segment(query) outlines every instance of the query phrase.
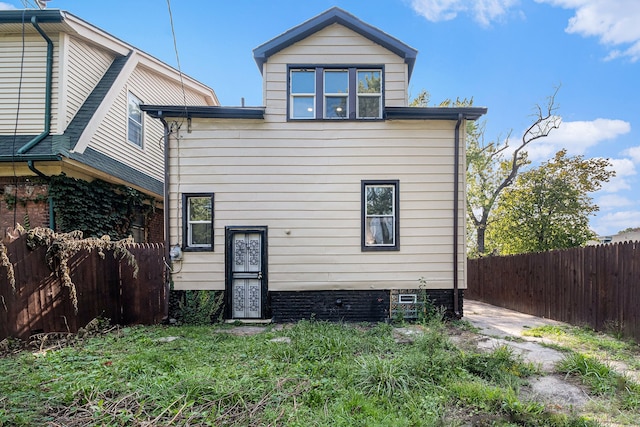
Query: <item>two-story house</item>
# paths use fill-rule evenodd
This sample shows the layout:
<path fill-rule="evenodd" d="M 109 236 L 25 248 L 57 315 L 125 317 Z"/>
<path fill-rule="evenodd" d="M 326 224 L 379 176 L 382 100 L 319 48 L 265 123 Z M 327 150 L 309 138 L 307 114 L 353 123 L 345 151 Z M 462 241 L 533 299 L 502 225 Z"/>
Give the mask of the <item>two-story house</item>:
<path fill-rule="evenodd" d="M 420 298 L 420 287 L 436 306 L 443 306 L 452 314 L 461 315 L 465 282 L 465 122 L 486 114 L 486 108 L 408 108 L 408 84 L 414 69 L 416 50 L 339 8 L 332 8 L 254 49 L 253 54 L 263 78 L 264 107 L 186 107 L 179 105 L 142 105 L 143 112 L 166 122 L 169 184 L 165 211 L 170 227 L 167 243 L 171 246 L 173 286 L 179 290 L 216 290 L 225 293 L 227 319 L 290 321 L 303 318 L 380 321 L 390 316 L 392 304 L 413 304 Z"/>
<path fill-rule="evenodd" d="M 141 103 L 219 105 L 213 90 L 144 52 L 67 12 L 59 10 L 0 10 L 0 228 L 3 234 L 17 223 L 56 228 L 56 207 L 49 196 L 51 177 L 61 175 L 89 182 L 98 179 L 108 183 L 138 191 L 155 204 L 155 213 L 146 216 L 134 215 L 125 224 L 138 241 L 164 241 L 163 213 L 164 149 L 162 142 L 164 129 L 161 122 L 144 115 L 140 109 Z M 63 195 L 57 201 L 59 207 L 72 202 Z M 107 210 L 104 215 L 110 215 L 108 206 L 94 205 L 87 208 Z M 73 219 L 67 219 L 67 227 L 74 227 Z"/>

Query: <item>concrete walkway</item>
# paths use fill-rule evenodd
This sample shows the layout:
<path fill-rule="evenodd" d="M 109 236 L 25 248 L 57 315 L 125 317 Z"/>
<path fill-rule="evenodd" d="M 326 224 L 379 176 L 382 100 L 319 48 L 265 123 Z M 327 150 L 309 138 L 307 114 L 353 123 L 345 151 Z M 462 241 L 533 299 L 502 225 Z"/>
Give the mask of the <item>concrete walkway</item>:
<path fill-rule="evenodd" d="M 561 322 L 537 317 L 476 301 L 464 299 L 464 318 L 480 330 L 480 334 L 485 337 L 478 342 L 478 348 L 490 349 L 505 345 L 510 347 L 516 353 L 521 355 L 525 361 L 538 366 L 545 375 L 531 378 L 529 383 L 533 397 L 547 402 L 558 407 L 582 409 L 591 399 L 583 389 L 565 380 L 562 376 L 554 375 L 554 368 L 556 363 L 563 359 L 565 354 L 542 345 L 547 339 L 522 335 L 526 329 L 539 326 L 550 325 L 565 325 Z"/>
<path fill-rule="evenodd" d="M 565 325 L 561 322 L 537 317 L 473 300 L 464 299 L 464 319 L 468 320 L 473 326 L 477 327 L 486 338 L 479 343 L 479 348 L 489 348 L 507 344 L 521 355 L 527 361 L 539 365 L 544 372 L 552 372 L 555 364 L 565 356 L 560 352 L 541 345 L 546 340 L 542 338 L 522 335 L 525 330 L 535 327 L 547 325 Z"/>

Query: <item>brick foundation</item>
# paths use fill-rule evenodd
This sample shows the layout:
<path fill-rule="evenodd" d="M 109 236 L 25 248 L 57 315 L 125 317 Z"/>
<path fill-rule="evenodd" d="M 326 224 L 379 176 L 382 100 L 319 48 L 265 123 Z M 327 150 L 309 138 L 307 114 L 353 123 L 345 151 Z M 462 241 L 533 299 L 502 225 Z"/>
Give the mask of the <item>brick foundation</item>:
<path fill-rule="evenodd" d="M 397 296 L 401 293 L 410 294 L 414 293 L 419 294 L 419 289 L 406 290 L 350 291 L 325 291 L 269 292 L 270 310 L 273 321 L 277 323 L 295 321 L 314 318 L 320 320 L 357 322 L 362 321 L 379 322 L 392 318 L 390 308 L 394 308 L 393 297 L 397 307 Z M 453 296 L 453 289 L 426 289 L 426 296 L 437 309 L 444 309 L 447 317 L 454 317 Z M 459 289 L 459 311 L 462 316 L 463 291 Z"/>

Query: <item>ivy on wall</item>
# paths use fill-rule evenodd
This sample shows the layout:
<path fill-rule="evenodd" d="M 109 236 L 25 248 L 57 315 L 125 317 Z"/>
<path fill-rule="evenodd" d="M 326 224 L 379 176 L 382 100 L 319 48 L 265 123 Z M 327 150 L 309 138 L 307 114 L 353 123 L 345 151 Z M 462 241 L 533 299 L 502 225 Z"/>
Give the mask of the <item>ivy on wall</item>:
<path fill-rule="evenodd" d="M 144 215 L 145 220 L 154 209 L 154 199 L 130 187 L 111 184 L 98 179 L 90 182 L 62 175 L 50 176 L 49 187 L 49 194 L 52 198 L 56 221 L 56 227 L 60 232 L 82 231 L 84 236 L 91 237 L 99 237 L 107 235 L 116 240 L 126 238 L 130 233 L 132 224 L 138 214 Z"/>

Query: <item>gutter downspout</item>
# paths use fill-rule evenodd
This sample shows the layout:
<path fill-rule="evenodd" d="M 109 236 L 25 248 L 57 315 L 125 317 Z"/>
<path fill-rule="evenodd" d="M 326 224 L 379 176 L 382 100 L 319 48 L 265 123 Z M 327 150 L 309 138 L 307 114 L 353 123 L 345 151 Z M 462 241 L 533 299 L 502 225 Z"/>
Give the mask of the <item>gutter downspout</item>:
<path fill-rule="evenodd" d="M 17 154 L 22 155 L 32 148 L 50 134 L 51 116 L 52 81 L 53 49 L 53 43 L 51 40 L 38 25 L 36 16 L 32 16 L 31 22 L 34 27 L 47 43 L 46 81 L 45 96 L 44 131 L 21 147 L 17 150 Z"/>
<path fill-rule="evenodd" d="M 48 197 L 49 215 L 49 227 L 51 230 L 55 230 L 55 226 L 54 203 L 53 198 L 50 194 Z M 48 182 L 51 178 L 45 174 L 41 171 L 36 168 L 33 159 L 27 161 L 28 168 L 37 175 L 42 178 Z"/>
<path fill-rule="evenodd" d="M 164 183 L 163 187 L 164 193 L 164 201 L 163 205 L 164 213 L 163 217 L 164 221 L 164 236 L 165 278 L 165 291 L 164 312 L 164 316 L 167 322 L 169 321 L 169 303 L 170 293 L 171 269 L 169 265 L 170 258 L 169 225 L 170 218 L 169 179 L 169 137 L 170 133 L 168 124 L 164 118 L 162 118 L 162 114 L 160 111 L 158 115 L 163 125 L 164 129 Z"/>
<path fill-rule="evenodd" d="M 460 159 L 459 161 L 460 150 L 459 146 L 460 142 L 460 127 L 463 120 L 463 114 L 459 113 L 455 128 L 455 134 L 454 138 L 455 142 L 454 155 L 454 193 L 453 216 L 453 305 L 454 315 L 459 319 L 461 318 L 459 297 L 458 280 L 458 222 L 459 205 L 458 201 L 459 195 L 459 181 Z"/>

